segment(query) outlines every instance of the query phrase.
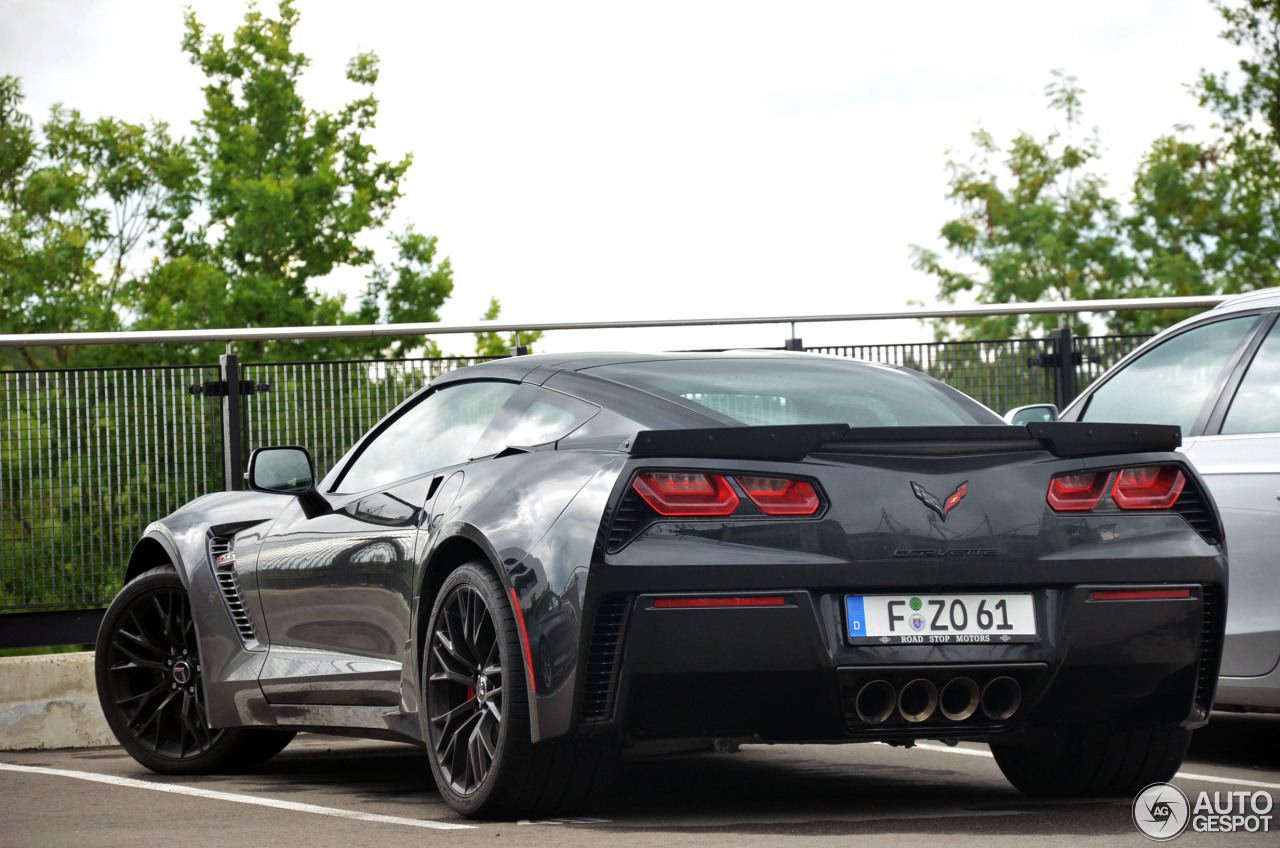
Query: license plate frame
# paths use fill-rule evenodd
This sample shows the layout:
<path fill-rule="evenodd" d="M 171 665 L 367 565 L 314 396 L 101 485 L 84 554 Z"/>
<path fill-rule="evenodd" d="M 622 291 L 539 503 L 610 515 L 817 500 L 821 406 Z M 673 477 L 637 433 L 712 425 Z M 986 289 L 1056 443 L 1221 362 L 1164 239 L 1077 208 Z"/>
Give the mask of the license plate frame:
<path fill-rule="evenodd" d="M 958 592 L 952 593 L 845 595 L 845 636 L 850 644 L 884 646 L 913 644 L 934 645 L 989 644 L 997 645 L 1038 641 L 1039 635 L 1034 596 L 1029 592 Z"/>

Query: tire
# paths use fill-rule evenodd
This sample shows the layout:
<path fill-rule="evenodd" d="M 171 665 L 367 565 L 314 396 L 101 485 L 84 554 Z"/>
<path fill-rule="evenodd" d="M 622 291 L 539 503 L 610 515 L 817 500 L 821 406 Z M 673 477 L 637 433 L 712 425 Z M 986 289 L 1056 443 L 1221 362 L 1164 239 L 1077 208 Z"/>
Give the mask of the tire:
<path fill-rule="evenodd" d="M 123 747 L 140 764 L 157 773 L 182 775 L 234 770 L 266 760 L 283 749 L 294 736 L 294 732 L 238 728 L 214 728 L 209 725 L 196 632 L 187 593 L 172 565 L 152 569 L 127 584 L 107 609 L 96 642 L 95 675 L 99 699 L 106 721 Z"/>
<path fill-rule="evenodd" d="M 486 561 L 462 564 L 446 578 L 432 608 L 422 664 L 424 723 L 430 766 L 442 799 L 458 814 L 472 818 L 507 819 L 564 815 L 575 811 L 607 786 L 618 757 L 617 740 L 588 743 L 566 740 L 532 743 L 527 682 L 515 615 L 503 585 Z"/>
<path fill-rule="evenodd" d="M 1070 728 L 1051 743 L 1033 745 L 991 744 L 990 748 L 998 765 L 1010 783 L 1025 794 L 1036 796 L 1084 797 L 1131 797 L 1152 783 L 1169 782 L 1181 765 L 1191 740 L 1191 732 L 1180 728 L 1130 731 L 1118 731 L 1106 726 L 1083 726 Z"/>

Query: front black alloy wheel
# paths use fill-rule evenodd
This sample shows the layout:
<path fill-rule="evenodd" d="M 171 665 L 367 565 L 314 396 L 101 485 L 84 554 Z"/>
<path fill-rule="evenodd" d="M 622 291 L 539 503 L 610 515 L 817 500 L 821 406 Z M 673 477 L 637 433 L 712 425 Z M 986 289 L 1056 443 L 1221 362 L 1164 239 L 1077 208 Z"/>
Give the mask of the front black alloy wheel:
<path fill-rule="evenodd" d="M 293 736 L 292 732 L 210 727 L 203 688 L 204 673 L 191 608 L 184 586 L 170 565 L 148 571 L 125 586 L 105 614 L 96 645 L 95 672 L 99 698 L 105 717 L 117 738 L 135 760 L 155 772 L 170 774 L 190 774 L 243 766 L 266 759 L 281 750 Z"/>

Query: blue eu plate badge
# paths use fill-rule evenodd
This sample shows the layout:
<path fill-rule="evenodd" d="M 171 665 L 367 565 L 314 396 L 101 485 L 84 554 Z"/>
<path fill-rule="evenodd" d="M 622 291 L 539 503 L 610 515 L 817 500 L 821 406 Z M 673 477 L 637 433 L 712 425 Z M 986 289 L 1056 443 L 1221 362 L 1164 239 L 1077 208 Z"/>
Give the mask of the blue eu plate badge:
<path fill-rule="evenodd" d="M 848 623 L 848 631 L 851 637 L 864 636 L 867 632 L 863 599 L 861 596 L 846 596 L 846 603 Z"/>

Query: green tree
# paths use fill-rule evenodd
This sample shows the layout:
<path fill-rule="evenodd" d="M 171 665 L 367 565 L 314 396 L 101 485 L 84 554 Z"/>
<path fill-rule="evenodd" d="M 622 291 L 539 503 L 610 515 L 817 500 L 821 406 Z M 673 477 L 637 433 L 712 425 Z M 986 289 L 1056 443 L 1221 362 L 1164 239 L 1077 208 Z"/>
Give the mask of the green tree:
<path fill-rule="evenodd" d="M 1133 208 L 1124 225 L 1140 270 L 1122 292 L 1133 297 L 1235 293 L 1280 284 L 1280 1 L 1251 0 L 1237 7 L 1214 3 L 1228 25 L 1222 36 L 1249 53 L 1238 63 L 1243 79 L 1237 87 L 1228 73 L 1216 75 L 1204 71 L 1193 88 L 1201 105 L 1214 114 L 1216 137 L 1207 142 L 1193 139 L 1187 126 L 1155 141 L 1135 174 Z M 1170 311 L 1120 314 L 1111 323 L 1115 329 L 1153 331 L 1188 315 L 1188 311 Z"/>
<path fill-rule="evenodd" d="M 476 356 L 510 356 L 517 347 L 525 347 L 528 354 L 533 352 L 532 345 L 542 337 L 543 331 L 521 331 L 504 336 L 495 332 L 476 333 Z M 496 297 L 491 297 L 489 306 L 481 320 L 497 320 L 500 313 L 500 303 Z"/>
<path fill-rule="evenodd" d="M 1203 72 L 1190 88 L 1213 122 L 1211 139 L 1195 138 L 1191 127 L 1181 126 L 1154 141 L 1134 173 L 1132 198 L 1124 206 L 1104 194 L 1101 180 L 1080 170 L 1099 153 L 1095 136 L 1077 148 L 1067 141 L 1058 153 L 1050 153 L 1056 134 L 1043 145 L 1024 135 L 1014 141 L 1005 163 L 1015 184 L 1006 194 L 987 166 L 953 165 L 950 195 L 962 207 L 963 215 L 942 227 L 948 250 L 977 270 L 955 270 L 932 251 L 913 246 L 913 266 L 937 277 L 940 300 L 951 303 L 959 292 L 974 292 L 979 303 L 1020 302 L 1074 298 L 1183 296 L 1236 293 L 1280 284 L 1280 0 L 1245 0 L 1233 4 L 1213 2 L 1227 24 L 1222 36 L 1245 51 L 1237 74 Z M 1049 316 L 1038 320 L 970 319 L 934 324 L 940 338 L 954 331 L 971 338 L 1032 333 L 1055 319 Z M 1106 319 L 1112 332 L 1154 332 L 1192 313 L 1187 310 L 1118 312 Z M 1066 110 L 1069 130 L 1077 123 L 1079 92 L 1071 78 L 1059 75 L 1049 89 L 1054 107 Z M 990 157 L 997 148 L 981 131 L 975 138 L 981 156 Z"/>
<path fill-rule="evenodd" d="M 106 117 L 89 122 L 76 111 L 54 106 L 46 123 L 37 132 L 30 117 L 22 111 L 22 89 L 17 77 L 0 76 L 0 304 L 0 331 L 7 334 L 109 331 L 125 328 L 123 306 L 136 277 L 137 258 L 154 237 L 162 204 L 188 177 L 193 166 L 180 144 L 171 140 L 163 123 L 145 127 Z M 121 349 L 63 347 L 12 348 L 0 363 L 9 367 L 39 368 L 105 364 L 129 358 Z"/>
<path fill-rule="evenodd" d="M 379 74 L 375 54 L 361 53 L 348 63 L 346 78 L 367 91 L 335 113 L 307 109 L 297 87 L 309 59 L 292 48 L 292 33 L 300 18 L 291 0 L 283 0 L 274 19 L 251 7 L 231 40 L 207 33 L 192 11 L 187 11 L 183 49 L 206 76 L 205 107 L 192 144 L 198 168 L 169 203 L 164 257 L 137 293 L 138 329 L 324 325 L 357 322 L 368 316 L 363 304 L 375 303 L 390 290 L 361 236 L 384 225 L 401 194 L 400 183 L 412 158 L 381 162 L 364 136 L 375 127 L 378 103 L 372 92 Z M 378 340 L 322 340 L 310 342 L 256 342 L 248 346 L 252 358 L 299 359 L 379 353 L 384 343 Z M 343 297 L 324 294 L 312 283 L 343 267 L 370 268 L 371 291 L 355 311 L 347 311 Z M 419 261 L 428 245 L 410 233 L 397 242 L 410 265 Z M 217 350 L 190 350 L 189 355 L 203 359 Z"/>
<path fill-rule="evenodd" d="M 941 236 L 950 252 L 965 261 L 964 267 L 947 266 L 937 253 L 917 245 L 911 247 L 913 267 L 937 278 L 939 300 L 952 304 L 961 293 L 972 293 L 978 303 L 1067 301 L 1105 296 L 1133 272 L 1133 260 L 1126 255 L 1117 232 L 1121 209 L 1117 200 L 1106 193 L 1105 181 L 1087 168 L 1099 156 L 1100 144 L 1096 131 L 1077 142 L 1074 137 L 1081 127 L 1081 90 L 1074 78 L 1057 71 L 1046 90 L 1052 108 L 1063 113 L 1067 131 L 1054 130 L 1043 142 L 1023 132 L 1002 152 L 988 131 L 980 129 L 972 135 L 978 153 L 968 162 L 951 161 L 948 197 L 959 205 L 962 215 L 942 225 Z M 956 334 L 969 338 L 1007 338 L 1041 333 L 1060 324 L 1058 315 L 959 318 L 934 324 L 939 339 Z M 1079 333 L 1087 328 L 1081 318 L 1070 318 L 1070 325 Z M 1002 174 L 990 161 L 1002 155 Z"/>
<path fill-rule="evenodd" d="M 399 262 L 389 267 L 377 265 L 372 272 L 358 312 L 352 317 L 351 322 L 363 324 L 386 323 L 416 323 L 435 322 L 439 320 L 438 311 L 453 290 L 452 268 L 448 257 L 436 264 L 437 237 L 415 233 L 411 227 L 394 239 L 397 245 Z M 441 355 L 438 345 L 424 336 L 399 337 L 390 348 L 390 356 L 401 358 L 420 348 L 423 356 L 436 357 Z"/>

